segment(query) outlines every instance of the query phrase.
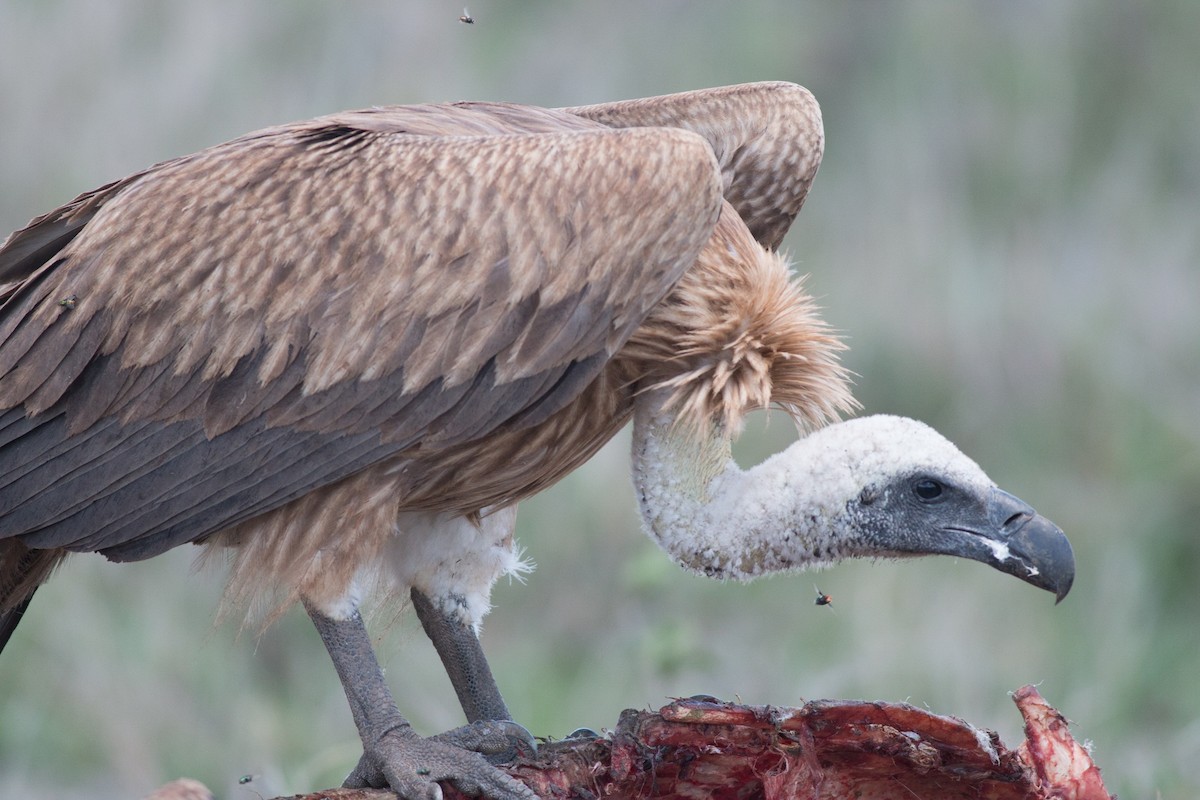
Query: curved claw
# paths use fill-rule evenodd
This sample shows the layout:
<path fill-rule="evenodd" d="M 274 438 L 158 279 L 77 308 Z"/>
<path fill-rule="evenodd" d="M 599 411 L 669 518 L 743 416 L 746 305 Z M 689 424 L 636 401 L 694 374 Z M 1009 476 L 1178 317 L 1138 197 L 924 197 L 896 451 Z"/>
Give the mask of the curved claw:
<path fill-rule="evenodd" d="M 602 738 L 600 734 L 593 729 L 582 727 L 574 730 L 567 734 L 563 739 L 568 740 L 585 739 L 592 740 Z"/>
<path fill-rule="evenodd" d="M 537 753 L 537 744 L 532 734 L 523 726 L 511 720 L 480 720 L 429 738 L 434 741 L 444 742 L 483 755 L 490 764 L 512 763 L 519 759 L 533 759 Z"/>
<path fill-rule="evenodd" d="M 453 744 L 449 738 L 406 736 L 394 730 L 387 733 L 366 750 L 343 785 L 349 788 L 390 788 L 406 800 L 441 800 L 443 794 L 437 781 L 448 781 L 466 795 L 487 797 L 493 800 L 537 800 L 537 795 L 529 788 L 497 769 L 483 755 Z"/>

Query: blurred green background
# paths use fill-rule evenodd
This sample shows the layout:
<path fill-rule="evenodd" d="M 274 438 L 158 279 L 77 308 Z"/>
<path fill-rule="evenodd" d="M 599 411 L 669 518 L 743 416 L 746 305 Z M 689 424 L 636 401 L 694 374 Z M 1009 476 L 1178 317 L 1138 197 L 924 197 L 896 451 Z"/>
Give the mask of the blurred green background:
<path fill-rule="evenodd" d="M 785 245 L 834 326 L 845 332 L 865 411 L 912 415 L 937 426 L 1010 490 L 1056 521 L 1072 536 L 1079 564 L 1075 589 L 1059 608 L 1048 595 L 972 562 L 851 563 L 823 573 L 729 586 L 683 574 L 638 531 L 623 435 L 576 474 L 523 507 L 519 536 L 538 567 L 525 586 L 500 584 L 484 641 L 514 714 L 540 736 L 614 724 L 622 707 L 656 707 L 669 697 L 704 692 L 754 703 L 797 704 L 816 697 L 904 700 L 999 731 L 1010 746 L 1021 741 L 1020 720 L 1006 693 L 1030 681 L 1072 720 L 1121 798 L 1191 798 L 1200 794 L 1200 454 L 1200 2 L 742 2 L 470 2 L 476 25 L 461 25 L 459 0 L 332 2 L 0 1 L 0 232 L 14 229 L 81 192 L 144 166 L 269 124 L 367 105 L 478 98 L 563 106 L 762 79 L 796 80 L 815 92 L 826 114 L 827 154 L 811 198 Z M 357 741 L 338 682 L 306 617 L 294 612 L 260 638 L 213 622 L 222 576 L 192 573 L 190 547 L 151 562 L 115 568 L 96 557 L 75 557 L 41 593 L 0 662 L 0 798 L 137 798 L 163 781 L 186 774 L 237 800 L 335 785 L 357 758 Z M 460 724 L 460 711 L 433 652 L 411 619 L 384 612 L 374 620 L 399 705 L 425 733 Z M 792 434 L 779 415 L 751 426 L 738 455 L 748 462 L 783 446 Z M 813 606 L 814 582 L 834 597 L 833 610 Z"/>

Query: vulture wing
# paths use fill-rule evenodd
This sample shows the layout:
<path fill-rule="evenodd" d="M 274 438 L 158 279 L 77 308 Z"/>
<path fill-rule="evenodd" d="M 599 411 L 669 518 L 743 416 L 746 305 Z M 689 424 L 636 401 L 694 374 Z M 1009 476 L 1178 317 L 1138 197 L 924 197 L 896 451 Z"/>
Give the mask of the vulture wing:
<path fill-rule="evenodd" d="M 757 240 L 768 249 L 777 249 L 803 204 L 822 158 L 824 139 L 822 120 L 818 103 L 808 90 L 790 82 L 766 82 L 679 93 L 665 96 L 562 109 L 572 114 L 616 128 L 647 126 L 675 127 L 690 130 L 707 139 L 721 167 L 725 197 L 735 208 Z"/>
<path fill-rule="evenodd" d="M 147 557 L 266 511 L 413 446 L 436 448 L 479 439 L 504 422 L 537 425 L 583 390 L 690 265 L 710 234 L 721 208 L 721 176 L 707 141 L 677 128 L 613 130 L 561 112 L 495 104 L 378 108 L 273 128 L 161 165 L 89 194 L 31 223 L 0 247 L 0 280 L 9 280 L 0 312 L 0 537 L 19 536 L 29 547 L 98 550 L 121 561 Z"/>
<path fill-rule="evenodd" d="M 122 188 L 140 179 L 148 172 L 164 166 L 158 165 L 81 195 L 66 205 L 34 219 L 26 226 L 10 235 L 0 248 L 0 304 L 9 298 L 32 273 L 51 259 L 72 240 L 106 201 L 119 193 Z"/>

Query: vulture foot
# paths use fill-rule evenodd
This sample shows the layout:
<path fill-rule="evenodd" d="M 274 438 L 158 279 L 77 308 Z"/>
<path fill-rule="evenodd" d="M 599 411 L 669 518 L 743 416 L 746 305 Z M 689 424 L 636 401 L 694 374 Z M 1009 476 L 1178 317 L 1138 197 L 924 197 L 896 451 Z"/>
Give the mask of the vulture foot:
<path fill-rule="evenodd" d="M 535 793 L 492 765 L 512 756 L 536 752 L 532 737 L 523 727 L 507 719 L 495 721 L 481 719 L 438 736 L 426 738 L 418 735 L 399 711 L 386 684 L 361 617 L 357 611 L 344 618 L 332 618 L 305 599 L 305 606 L 329 653 L 346 692 L 354 720 L 364 745 L 364 753 L 344 784 L 349 788 L 390 788 L 406 800 L 440 800 L 442 793 L 437 781 L 450 781 L 464 794 L 500 800 L 538 800 Z M 475 693 L 486 700 L 499 697 L 488 672 L 488 682 L 472 684 L 483 687 Z M 499 706 L 491 710 L 505 714 L 501 700 Z"/>
<path fill-rule="evenodd" d="M 364 754 L 343 785 L 349 788 L 390 788 L 406 800 L 441 800 L 442 794 L 438 781 L 448 781 L 465 794 L 500 800 L 537 800 L 537 796 L 532 790 L 497 769 L 481 754 L 450 743 L 463 731 L 477 729 L 478 725 L 468 725 L 437 737 L 425 738 L 413 734 L 408 726 L 390 730 L 366 747 Z M 494 744 L 493 739 L 474 730 L 472 734 L 462 735 L 464 740 Z M 508 739 L 507 734 L 499 733 L 498 738 Z"/>
<path fill-rule="evenodd" d="M 430 737 L 434 741 L 450 744 L 463 749 L 481 754 L 490 764 L 502 764 L 515 762 L 518 758 L 531 759 L 537 755 L 537 746 L 533 736 L 524 726 L 510 720 L 482 720 Z"/>

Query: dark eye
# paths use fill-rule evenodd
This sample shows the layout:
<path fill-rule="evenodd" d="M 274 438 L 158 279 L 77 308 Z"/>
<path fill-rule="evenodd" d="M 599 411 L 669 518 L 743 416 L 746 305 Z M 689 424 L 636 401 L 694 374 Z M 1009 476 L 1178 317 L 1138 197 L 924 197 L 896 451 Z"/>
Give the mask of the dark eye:
<path fill-rule="evenodd" d="M 926 478 L 916 481 L 913 485 L 913 493 L 921 500 L 927 502 L 936 500 L 943 494 L 944 488 L 943 484 L 931 479 Z"/>

